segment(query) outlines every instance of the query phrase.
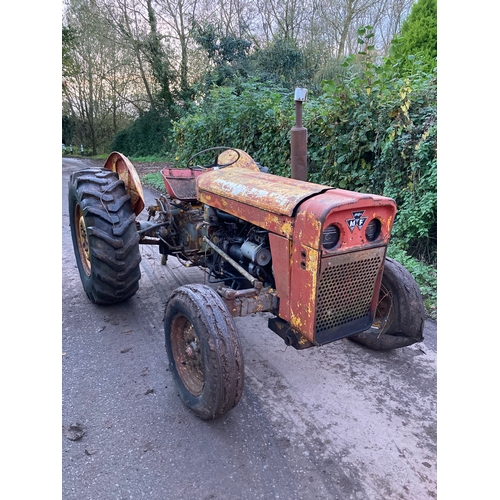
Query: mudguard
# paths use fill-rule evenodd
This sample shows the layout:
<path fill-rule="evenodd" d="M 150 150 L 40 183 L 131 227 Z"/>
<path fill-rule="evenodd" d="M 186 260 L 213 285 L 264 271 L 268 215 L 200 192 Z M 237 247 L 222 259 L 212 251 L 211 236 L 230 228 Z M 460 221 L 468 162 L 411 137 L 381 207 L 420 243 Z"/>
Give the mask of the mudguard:
<path fill-rule="evenodd" d="M 120 179 L 124 181 L 127 192 L 131 198 L 133 212 L 138 216 L 145 206 L 142 185 L 136 170 L 130 160 L 122 154 L 118 152 L 112 152 L 109 156 L 104 165 L 104 168 L 117 173 Z"/>

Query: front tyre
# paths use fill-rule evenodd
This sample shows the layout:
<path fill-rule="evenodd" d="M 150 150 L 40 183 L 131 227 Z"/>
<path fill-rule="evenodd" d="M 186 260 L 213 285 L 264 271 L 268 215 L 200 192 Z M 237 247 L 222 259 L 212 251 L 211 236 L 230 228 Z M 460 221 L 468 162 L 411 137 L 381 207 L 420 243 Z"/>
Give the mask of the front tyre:
<path fill-rule="evenodd" d="M 139 287 L 140 273 L 140 262 L 139 237 L 135 224 L 135 215 L 132 209 L 130 199 L 123 182 L 116 173 L 105 169 L 92 168 L 73 173 L 70 178 L 68 195 L 70 224 L 73 246 L 80 276 L 84 290 L 91 301 L 97 304 L 114 304 L 125 300 L 135 294 Z"/>
<path fill-rule="evenodd" d="M 389 350 L 414 344 L 423 340 L 423 330 L 425 319 L 425 307 L 417 284 L 411 274 L 402 265 L 390 258 L 386 258 L 383 275 L 374 322 L 370 329 L 358 334 L 350 336 L 349 339 L 374 350 Z"/>
<path fill-rule="evenodd" d="M 244 367 L 242 350 L 232 317 L 220 296 L 208 286 L 195 284 L 178 287 L 173 293 L 167 303 L 164 317 L 166 348 L 172 373 L 181 399 L 186 406 L 202 419 L 208 420 L 220 417 L 236 406 L 242 396 L 244 379 Z"/>

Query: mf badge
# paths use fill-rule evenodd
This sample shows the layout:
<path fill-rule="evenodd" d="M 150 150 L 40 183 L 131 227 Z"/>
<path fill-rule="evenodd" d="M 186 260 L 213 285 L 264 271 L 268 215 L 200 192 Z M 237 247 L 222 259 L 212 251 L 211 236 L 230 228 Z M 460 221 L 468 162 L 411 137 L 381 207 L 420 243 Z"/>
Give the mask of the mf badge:
<path fill-rule="evenodd" d="M 357 212 L 352 212 L 353 218 L 351 219 L 347 219 L 346 221 L 351 232 L 353 232 L 356 226 L 361 230 L 363 226 L 367 219 L 367 217 L 362 217 L 364 213 L 364 211 L 355 211 Z"/>

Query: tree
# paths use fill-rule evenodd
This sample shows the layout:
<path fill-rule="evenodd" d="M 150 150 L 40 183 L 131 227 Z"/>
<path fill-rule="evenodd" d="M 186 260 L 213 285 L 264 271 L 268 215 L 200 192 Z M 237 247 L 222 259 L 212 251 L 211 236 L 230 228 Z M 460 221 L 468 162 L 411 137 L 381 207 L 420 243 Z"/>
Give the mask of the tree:
<path fill-rule="evenodd" d="M 277 38 L 263 48 L 258 50 L 253 54 L 252 59 L 253 66 L 259 79 L 289 88 L 297 86 L 303 86 L 310 76 L 307 72 L 305 68 L 303 53 L 294 40 L 285 38 Z"/>
<path fill-rule="evenodd" d="M 190 95 L 189 66 L 189 49 L 192 36 L 190 25 L 190 21 L 194 19 L 197 11 L 197 0 L 181 0 L 173 1 L 169 0 L 159 4 L 159 16 L 168 28 L 169 35 L 175 42 L 179 49 L 180 54 L 180 58 L 176 69 L 172 69 L 173 74 L 172 75 L 180 87 L 180 96 L 182 101 L 189 99 Z M 148 7 L 150 8 L 150 1 L 148 0 Z"/>
<path fill-rule="evenodd" d="M 213 85 L 221 86 L 230 84 L 238 75 L 248 76 L 248 55 L 252 44 L 250 41 L 228 34 L 224 35 L 222 26 L 219 23 L 217 26 L 211 23 L 198 23 L 194 22 L 194 39 L 200 48 L 204 50 L 211 66 L 205 73 L 205 90 L 207 90 Z"/>
<path fill-rule="evenodd" d="M 63 78 L 62 86 L 63 96 L 63 115 L 67 116 L 66 123 L 72 123 L 74 127 L 72 136 L 77 144 L 83 144 L 86 150 L 90 149 L 95 154 L 107 149 L 114 134 L 128 124 L 145 107 L 144 92 L 139 90 L 133 66 L 133 57 L 128 45 L 122 44 L 115 35 L 115 31 L 109 29 L 109 21 L 102 15 L 103 7 L 94 0 L 68 0 L 65 5 L 62 39 L 63 58 L 62 62 Z"/>
<path fill-rule="evenodd" d="M 262 28 L 266 36 L 266 40 L 268 43 L 277 38 L 281 38 L 287 40 L 297 41 L 301 33 L 301 27 L 309 11 L 307 3 L 297 0 L 257 0 L 262 21 Z"/>
<path fill-rule="evenodd" d="M 385 54 L 388 41 L 398 29 L 413 0 L 302 0 L 187 0 L 64 0 L 63 36 L 63 112 L 75 126 L 74 138 L 94 151 L 105 149 L 115 134 L 140 116 L 142 125 L 129 129 L 129 136 L 147 128 L 142 126 L 150 117 L 155 124 L 161 118 L 169 122 L 182 116 L 194 102 L 199 102 L 206 94 L 207 86 L 199 83 L 223 85 L 254 77 L 289 87 L 296 85 L 306 86 L 334 76 L 345 56 L 357 51 L 357 31 L 360 26 L 373 25 L 374 43 L 380 56 Z"/>
<path fill-rule="evenodd" d="M 393 47 L 392 53 L 395 59 L 404 59 L 403 71 L 413 71 L 415 56 L 421 63 L 420 70 L 427 72 L 433 71 L 437 64 L 437 0 L 419 0 L 414 5 L 408 17 L 403 23 L 400 36 L 395 37 L 392 43 Z"/>

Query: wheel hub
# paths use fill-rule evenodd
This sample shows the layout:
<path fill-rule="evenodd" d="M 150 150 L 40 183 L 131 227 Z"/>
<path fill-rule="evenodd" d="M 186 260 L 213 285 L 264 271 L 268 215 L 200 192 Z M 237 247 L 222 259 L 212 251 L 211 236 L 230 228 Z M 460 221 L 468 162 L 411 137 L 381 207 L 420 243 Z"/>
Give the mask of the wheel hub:
<path fill-rule="evenodd" d="M 85 221 L 83 214 L 79 205 L 75 206 L 75 217 L 77 233 L 77 243 L 81 262 L 84 270 L 89 277 L 91 273 L 90 249 Z"/>
<path fill-rule="evenodd" d="M 392 310 L 393 300 L 391 291 L 382 285 L 379 293 L 379 297 L 372 327 L 373 328 L 384 330 L 390 323 L 392 319 Z"/>
<path fill-rule="evenodd" d="M 178 314 L 172 322 L 171 339 L 172 351 L 177 371 L 183 383 L 190 393 L 196 396 L 201 395 L 203 388 L 205 379 L 203 361 L 199 339 L 193 326 L 185 316 Z"/>

